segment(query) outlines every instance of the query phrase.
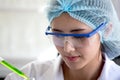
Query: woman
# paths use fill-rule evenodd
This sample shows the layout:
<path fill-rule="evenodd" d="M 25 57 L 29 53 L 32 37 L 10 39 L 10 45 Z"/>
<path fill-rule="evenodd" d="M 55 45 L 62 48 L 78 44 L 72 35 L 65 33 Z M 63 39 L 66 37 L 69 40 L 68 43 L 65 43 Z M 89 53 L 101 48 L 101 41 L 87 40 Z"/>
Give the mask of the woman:
<path fill-rule="evenodd" d="M 47 28 L 46 35 L 47 35 L 51 36 L 56 47 L 59 53 L 59 55 L 56 60 L 45 62 L 46 63 L 41 63 L 37 61 L 30 63 L 27 65 L 22 69 L 29 77 L 33 77 L 37 80 L 120 80 L 120 67 L 112 61 L 110 60 L 119 55 L 120 44 L 119 39 L 119 35 L 114 33 L 120 32 L 118 26 L 115 26 L 113 18 L 112 4 L 111 4 L 110 0 L 52 0 L 49 8 L 48 9 L 48 18 L 50 22 L 50 26 Z M 5 80 L 22 80 L 17 75 L 12 73 L 12 74 L 8 75 Z M 117 44 L 118 46 L 115 45 Z"/>

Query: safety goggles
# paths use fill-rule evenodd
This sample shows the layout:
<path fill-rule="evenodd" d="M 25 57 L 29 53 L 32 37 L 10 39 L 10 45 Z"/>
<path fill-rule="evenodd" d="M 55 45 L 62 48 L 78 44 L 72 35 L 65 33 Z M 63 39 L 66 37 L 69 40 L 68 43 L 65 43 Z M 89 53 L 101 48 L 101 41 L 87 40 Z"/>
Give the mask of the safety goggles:
<path fill-rule="evenodd" d="M 56 46 L 64 47 L 65 44 L 69 42 L 72 46 L 77 47 L 82 47 L 86 46 L 91 45 L 91 39 L 90 38 L 99 31 L 104 28 L 107 23 L 107 22 L 100 24 L 97 28 L 90 32 L 85 34 L 67 34 L 55 32 L 52 32 L 51 28 L 49 25 L 47 28 L 45 34 L 51 36 L 51 37 L 53 41 Z"/>

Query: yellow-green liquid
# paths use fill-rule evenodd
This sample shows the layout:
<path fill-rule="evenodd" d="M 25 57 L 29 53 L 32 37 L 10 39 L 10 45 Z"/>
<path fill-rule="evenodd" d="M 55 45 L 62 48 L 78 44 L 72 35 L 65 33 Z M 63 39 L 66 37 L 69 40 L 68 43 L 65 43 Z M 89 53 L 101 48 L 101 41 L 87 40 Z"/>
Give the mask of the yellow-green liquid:
<path fill-rule="evenodd" d="M 7 68 L 12 71 L 26 80 L 29 80 L 29 78 L 21 71 L 15 67 L 4 60 L 2 60 L 1 62 L 0 60 L 0 64 L 1 64 Z"/>

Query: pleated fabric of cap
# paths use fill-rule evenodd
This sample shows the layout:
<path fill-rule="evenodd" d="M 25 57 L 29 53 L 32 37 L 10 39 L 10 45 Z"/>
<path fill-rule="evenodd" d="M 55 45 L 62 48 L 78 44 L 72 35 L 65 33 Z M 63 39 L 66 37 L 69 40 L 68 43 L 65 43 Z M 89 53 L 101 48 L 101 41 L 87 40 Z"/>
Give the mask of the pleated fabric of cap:
<path fill-rule="evenodd" d="M 114 10 L 114 8 L 112 4 L 111 0 L 50 0 L 50 3 L 48 7 L 47 8 L 47 17 L 50 23 L 54 20 L 53 19 L 59 16 L 63 13 L 65 12 L 69 14 L 69 15 L 75 19 L 77 19 L 77 20 L 82 22 L 89 26 L 93 29 L 94 29 L 100 25 L 102 23 L 108 22 L 106 23 L 110 24 L 108 23 L 111 22 L 113 26 L 112 29 L 111 33 L 107 38 L 103 35 L 109 30 L 107 30 L 107 26 L 106 24 L 106 28 L 102 31 L 99 32 L 100 35 L 102 40 L 101 41 L 101 42 L 103 46 L 103 52 L 105 52 L 108 56 L 108 57 L 112 59 L 120 54 L 120 35 L 117 33 L 120 32 L 120 23 L 117 18 L 116 14 Z"/>

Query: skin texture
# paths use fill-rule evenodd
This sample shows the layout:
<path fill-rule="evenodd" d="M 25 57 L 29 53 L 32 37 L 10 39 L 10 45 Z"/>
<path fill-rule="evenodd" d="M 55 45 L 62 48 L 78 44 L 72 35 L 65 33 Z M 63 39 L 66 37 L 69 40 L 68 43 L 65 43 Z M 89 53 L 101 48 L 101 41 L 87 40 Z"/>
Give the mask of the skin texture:
<path fill-rule="evenodd" d="M 102 68 L 103 64 L 102 55 L 100 47 L 101 45 L 100 41 L 100 37 L 98 33 L 96 33 L 96 34 L 89 38 L 89 44 L 87 46 L 79 47 L 75 47 L 73 43 L 72 45 L 72 42 L 69 42 L 69 37 L 67 42 L 66 40 L 63 47 L 62 47 L 55 45 L 57 49 L 58 50 L 60 55 L 62 56 L 63 62 L 62 66 L 63 70 L 64 78 L 66 80 L 97 80 L 97 79 L 100 75 Z M 67 33 L 87 33 L 92 31 L 92 29 L 87 25 L 69 16 L 69 14 L 65 13 L 62 14 L 58 17 L 56 18 L 51 22 L 52 30 L 56 32 Z"/>

